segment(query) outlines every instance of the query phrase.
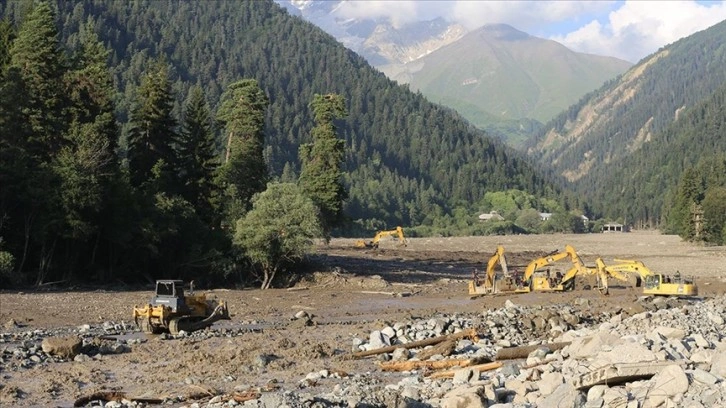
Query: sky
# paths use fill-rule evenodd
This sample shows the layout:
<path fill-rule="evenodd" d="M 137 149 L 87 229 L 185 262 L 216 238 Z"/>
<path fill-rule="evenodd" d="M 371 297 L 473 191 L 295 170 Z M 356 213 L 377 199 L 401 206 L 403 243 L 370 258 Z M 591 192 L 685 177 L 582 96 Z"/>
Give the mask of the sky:
<path fill-rule="evenodd" d="M 503 1 L 457 0 L 438 1 L 428 0 L 369 0 L 344 2 L 337 11 L 343 17 L 388 17 L 397 25 L 409 22 L 430 20 L 440 16 L 451 22 L 457 22 L 471 29 L 490 23 L 505 23 L 534 36 L 555 40 L 575 51 L 616 57 L 635 63 L 662 47 L 726 19 L 726 0 L 712 1 L 679 0 L 661 1 L 634 0 L 622 1 L 564 1 Z"/>

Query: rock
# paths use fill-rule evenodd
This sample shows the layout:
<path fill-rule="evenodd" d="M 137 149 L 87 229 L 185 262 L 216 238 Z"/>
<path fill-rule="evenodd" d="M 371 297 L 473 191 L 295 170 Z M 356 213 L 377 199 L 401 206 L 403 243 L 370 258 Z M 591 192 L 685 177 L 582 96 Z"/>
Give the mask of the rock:
<path fill-rule="evenodd" d="M 410 353 L 409 349 L 401 348 L 396 348 L 392 354 L 392 356 L 391 360 L 394 361 L 405 361 L 409 359 L 410 357 Z"/>
<path fill-rule="evenodd" d="M 515 364 L 506 364 L 500 369 L 500 373 L 505 376 L 510 377 L 515 377 L 519 375 L 520 374 L 520 370 L 519 365 Z"/>
<path fill-rule="evenodd" d="M 609 407 L 626 407 L 629 399 L 628 396 L 628 392 L 622 388 L 618 387 L 613 388 L 608 388 L 603 394 L 604 406 Z"/>
<path fill-rule="evenodd" d="M 573 407 L 583 406 L 585 403 L 584 395 L 579 392 L 569 383 L 562 383 L 549 395 L 548 395 L 537 403 L 537 408 L 550 408 Z M 543 391 L 542 395 L 546 395 Z"/>
<path fill-rule="evenodd" d="M 714 375 L 701 369 L 697 368 L 690 372 L 691 376 L 692 376 L 693 380 L 703 384 L 710 385 L 716 384 L 718 382 L 718 378 Z"/>
<path fill-rule="evenodd" d="M 517 308 L 517 305 L 509 299 L 508 298 L 505 302 L 504 307 L 507 309 L 513 309 Z"/>
<path fill-rule="evenodd" d="M 441 408 L 487 408 L 487 404 L 483 394 L 484 390 L 484 386 L 462 386 L 449 391 L 442 399 L 441 404 Z"/>
<path fill-rule="evenodd" d="M 620 342 L 620 338 L 613 334 L 606 332 L 598 332 L 592 336 L 576 338 L 572 342 L 566 349 L 570 356 L 580 359 L 591 357 L 602 351 L 606 348 L 608 349 L 612 346 Z"/>
<path fill-rule="evenodd" d="M 384 334 L 380 331 L 374 331 L 370 333 L 369 342 L 369 347 L 372 349 L 376 349 L 385 347 L 390 346 L 390 337 Z"/>
<path fill-rule="evenodd" d="M 706 348 L 710 348 L 710 343 L 700 334 L 699 333 L 695 333 L 690 336 L 690 337 L 695 343 L 698 347 L 706 349 Z"/>
<path fill-rule="evenodd" d="M 538 387 L 540 392 L 544 395 L 549 395 L 555 391 L 564 381 L 564 377 L 561 373 L 557 372 L 548 372 L 542 374 L 541 380 L 537 382 Z"/>
<path fill-rule="evenodd" d="M 710 373 L 714 375 L 719 376 L 726 379 L 726 351 L 721 350 L 713 355 L 711 362 L 711 366 Z"/>
<path fill-rule="evenodd" d="M 83 343 L 80 338 L 73 336 L 67 337 L 48 337 L 43 340 L 41 346 L 43 351 L 49 354 L 57 356 L 66 359 L 73 359 L 81 350 Z"/>
<path fill-rule="evenodd" d="M 4 328 L 7 330 L 11 330 L 15 328 L 20 327 L 14 319 L 11 319 L 4 324 Z"/>
<path fill-rule="evenodd" d="M 468 383 L 472 381 L 476 381 L 479 380 L 479 374 L 480 376 L 479 370 L 470 368 L 463 368 L 455 371 L 453 379 L 453 384 L 455 385 Z"/>
<path fill-rule="evenodd" d="M 662 326 L 658 326 L 654 331 L 662 336 L 667 339 L 673 339 L 682 340 L 686 334 L 684 330 L 676 328 Z"/>
<path fill-rule="evenodd" d="M 597 385 L 590 387 L 590 388 L 587 393 L 587 401 L 592 401 L 600 399 L 601 401 L 605 392 L 609 387 L 606 385 Z"/>
<path fill-rule="evenodd" d="M 670 365 L 663 369 L 651 379 L 652 385 L 648 393 L 644 406 L 656 407 L 666 402 L 669 397 L 673 397 L 679 394 L 685 393 L 688 389 L 689 383 L 685 372 L 680 366 L 674 365 Z"/>

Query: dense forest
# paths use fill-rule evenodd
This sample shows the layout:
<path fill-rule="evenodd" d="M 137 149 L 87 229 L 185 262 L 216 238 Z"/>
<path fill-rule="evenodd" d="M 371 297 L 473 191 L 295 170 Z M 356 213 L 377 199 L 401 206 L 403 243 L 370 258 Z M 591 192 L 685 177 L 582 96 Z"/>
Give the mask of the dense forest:
<path fill-rule="evenodd" d="M 495 232 L 526 231 L 515 223 L 522 210 L 529 210 L 521 223 L 538 229 L 532 211 L 558 212 L 561 226 L 549 222 L 547 229 L 570 228 L 576 217 L 568 211 L 578 205 L 540 178 L 519 154 L 473 128 L 455 112 L 427 102 L 423 97 L 393 83 L 314 26 L 288 15 L 271 1 L 213 2 L 110 1 L 72 2 L 8 2 L 0 5 L 3 19 L 0 29 L 0 130 L 0 283 L 39 284 L 56 281 L 134 281 L 159 277 L 254 281 L 268 288 L 277 272 L 299 258 L 313 238 L 396 225 L 418 226 L 420 233 L 487 233 L 476 218 L 479 212 L 509 206 L 508 220 L 494 226 Z"/>
<path fill-rule="evenodd" d="M 726 152 L 724 95 L 726 85 L 726 21 L 667 46 L 642 61 L 626 73 L 583 98 L 540 130 L 527 146 L 533 156 L 540 161 L 541 169 L 561 178 L 561 184 L 570 186 L 591 205 L 592 216 L 619 219 L 637 227 L 660 228 L 693 239 L 695 231 L 687 233 L 673 225 L 684 225 L 683 217 L 691 219 L 699 212 L 700 200 L 710 189 L 724 186 L 719 167 L 712 167 L 715 174 L 708 176 L 708 183 L 699 183 L 699 193 L 694 196 L 695 213 L 687 217 L 681 212 L 673 211 L 680 181 L 688 169 L 707 168 L 702 162 L 718 162 Z M 703 219 L 713 227 L 720 230 L 722 217 L 714 207 L 707 207 Z M 720 242 L 715 233 L 709 236 L 699 235 L 700 239 Z M 589 126 L 579 126 L 586 121 Z"/>

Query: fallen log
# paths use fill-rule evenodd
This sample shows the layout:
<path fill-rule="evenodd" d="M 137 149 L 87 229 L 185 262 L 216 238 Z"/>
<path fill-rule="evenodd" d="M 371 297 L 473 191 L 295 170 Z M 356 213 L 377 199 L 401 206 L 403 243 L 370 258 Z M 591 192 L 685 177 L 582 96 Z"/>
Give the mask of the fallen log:
<path fill-rule="evenodd" d="M 456 345 L 456 341 L 452 340 L 447 340 L 429 348 L 423 350 L 419 352 L 416 356 L 419 360 L 427 360 L 433 356 L 439 354 L 445 357 L 450 356 L 455 351 Z"/>
<path fill-rule="evenodd" d="M 480 372 L 494 370 L 502 367 L 503 363 L 499 362 L 492 362 L 488 363 L 468 366 L 457 369 L 444 371 L 435 372 L 427 377 L 434 379 L 449 378 L 453 378 L 455 374 L 458 370 L 464 369 L 470 369 L 477 370 Z"/>
<path fill-rule="evenodd" d="M 524 346 L 504 348 L 497 351 L 495 358 L 495 360 L 506 360 L 527 358 L 530 353 L 542 347 L 545 347 L 552 351 L 560 350 L 570 344 L 572 342 L 557 342 L 555 343 L 544 344 L 538 345 Z"/>
<path fill-rule="evenodd" d="M 410 371 L 420 369 L 425 369 L 436 370 L 455 367 L 467 367 L 478 363 L 479 359 L 448 359 L 450 360 L 426 361 L 420 361 L 414 360 L 404 361 L 382 362 L 377 363 L 383 371 Z"/>
<path fill-rule="evenodd" d="M 475 342 L 479 340 L 476 329 L 469 329 L 448 335 L 436 337 L 408 343 L 384 347 L 372 350 L 357 352 L 352 354 L 352 358 L 361 358 L 369 356 L 392 352 L 399 348 L 411 349 L 412 348 L 418 348 L 436 344 L 449 340 L 456 340 L 464 338 L 468 338 Z"/>

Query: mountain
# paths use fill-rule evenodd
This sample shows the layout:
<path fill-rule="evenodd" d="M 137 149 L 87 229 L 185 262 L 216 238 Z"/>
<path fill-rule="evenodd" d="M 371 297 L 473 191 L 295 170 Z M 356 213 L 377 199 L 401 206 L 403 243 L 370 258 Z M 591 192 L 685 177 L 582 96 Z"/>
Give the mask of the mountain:
<path fill-rule="evenodd" d="M 458 40 L 406 65 L 408 69 L 408 81 L 413 90 L 419 90 L 431 100 L 442 103 L 459 111 L 476 125 L 485 128 L 496 122 L 526 119 L 546 122 L 575 102 L 581 97 L 629 68 L 631 63 L 616 58 L 599 56 L 574 52 L 556 42 L 535 37 L 504 24 L 483 26 Z"/>
<path fill-rule="evenodd" d="M 348 114 L 337 126 L 339 134 L 346 144 L 345 179 L 350 195 L 346 210 L 352 220 L 361 220 L 370 228 L 400 225 L 431 225 L 434 221 L 446 219 L 456 205 L 473 212 L 486 192 L 517 189 L 554 200 L 561 194 L 535 172 L 524 156 L 476 129 L 456 112 L 428 101 L 422 96 L 390 80 L 318 27 L 290 15 L 272 1 L 163 2 L 151 0 L 120 2 L 113 0 L 96 0 L 79 2 L 58 2 L 62 41 L 69 50 L 78 46 L 78 33 L 83 25 L 94 27 L 101 39 L 110 49 L 111 68 L 118 91 L 118 117 L 125 130 L 134 93 L 147 68 L 159 57 L 169 63 L 178 112 L 194 83 L 202 86 L 212 109 L 216 110 L 220 95 L 229 84 L 244 78 L 255 78 L 270 100 L 265 122 L 265 156 L 272 176 L 287 181 L 295 180 L 300 168 L 298 153 L 299 146 L 310 141 L 314 121 L 310 106 L 314 94 L 336 93 L 345 97 Z M 22 14 L 12 7 L 5 10 L 9 16 Z"/>
<path fill-rule="evenodd" d="M 321 28 L 326 32 L 332 35 L 345 46 L 362 56 L 372 65 L 391 77 L 400 72 L 404 64 L 417 59 L 433 51 L 462 37 L 467 31 L 463 26 L 446 22 L 440 18 L 429 21 L 414 22 L 403 24 L 396 24 L 385 18 L 348 18 L 341 16 L 340 9 L 345 1 L 285 0 L 274 0 L 293 15 L 299 16 Z"/>
<path fill-rule="evenodd" d="M 722 96 L 726 80 L 726 21 L 667 46 L 644 59 L 621 76 L 588 95 L 551 121 L 526 144 L 527 152 L 540 163 L 562 179 L 585 199 L 595 204 L 595 211 L 613 217 L 623 217 L 643 224 L 654 225 L 661 221 L 666 196 L 676 184 L 685 169 L 696 165 L 699 160 L 725 153 L 726 147 L 721 126 L 724 116 Z"/>
<path fill-rule="evenodd" d="M 514 146 L 519 146 L 546 122 L 588 93 L 627 70 L 633 64 L 614 58 L 573 52 L 559 43 L 531 36 L 504 24 L 489 25 L 470 32 L 465 27 L 440 19 L 400 24 L 394 24 L 386 18 L 344 18 L 341 11 L 344 1 L 275 0 L 290 12 L 316 24 L 398 83 L 409 83 L 412 89 L 418 91 L 433 101 L 455 109 L 476 126 Z"/>

